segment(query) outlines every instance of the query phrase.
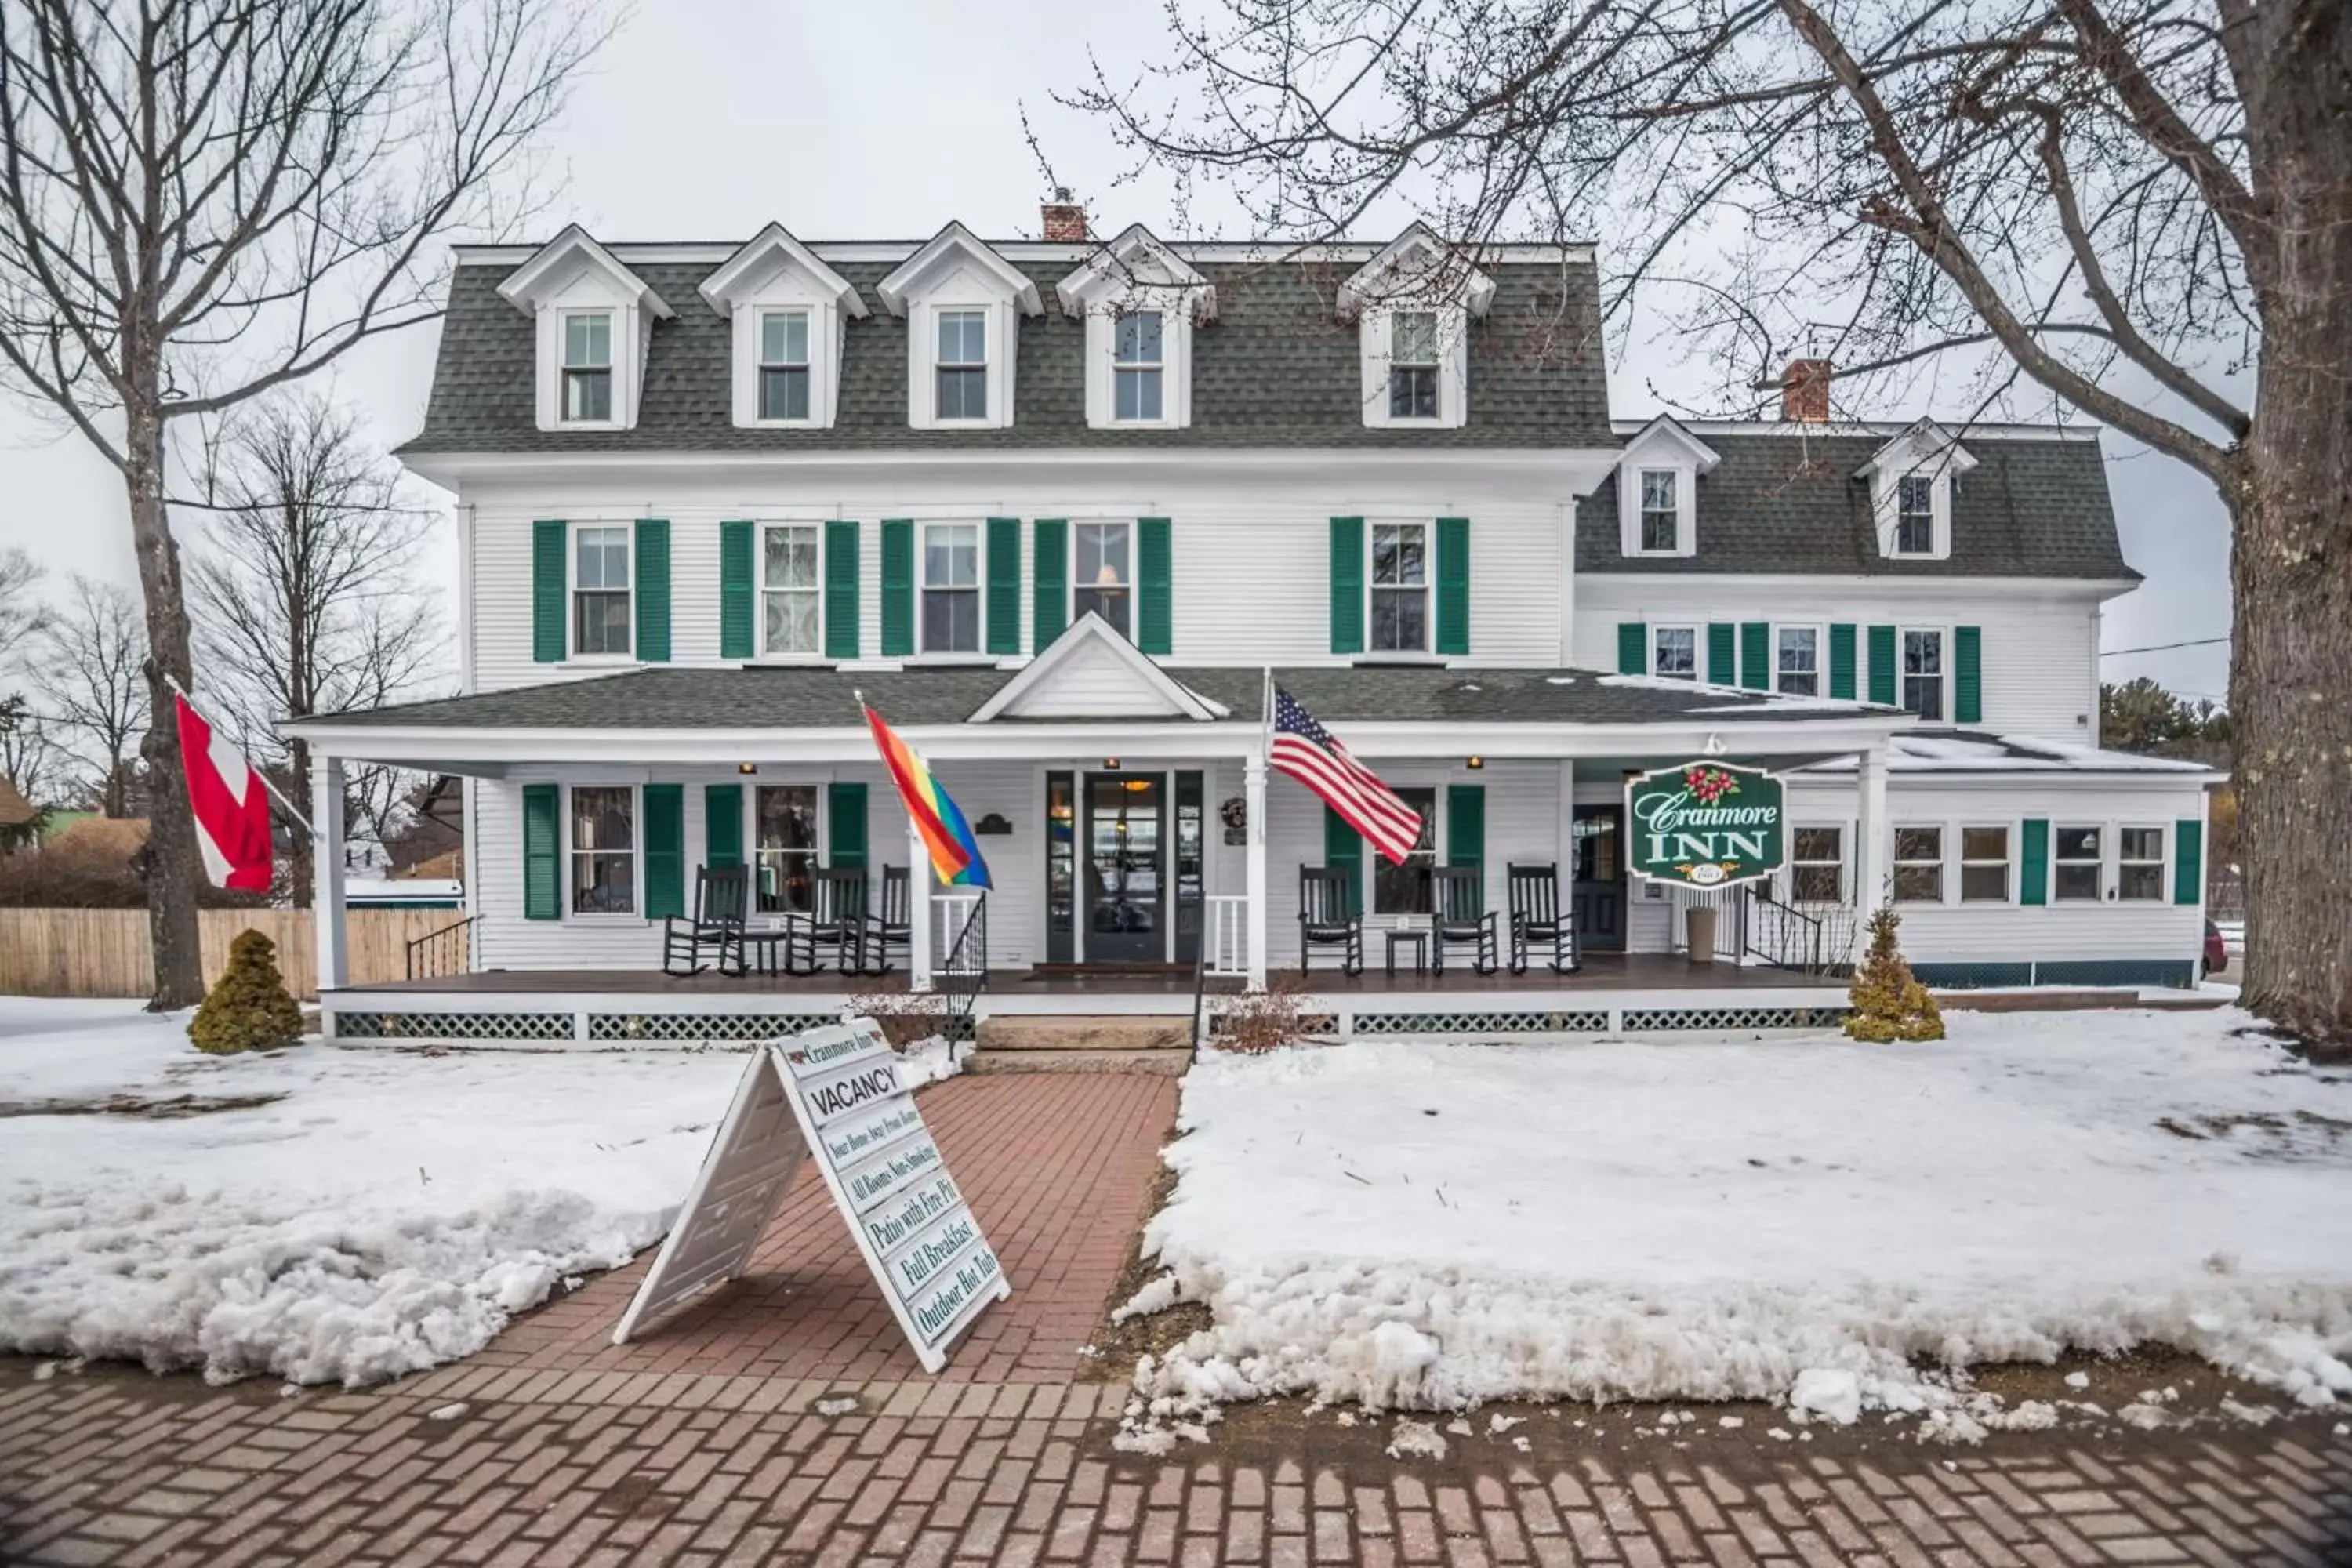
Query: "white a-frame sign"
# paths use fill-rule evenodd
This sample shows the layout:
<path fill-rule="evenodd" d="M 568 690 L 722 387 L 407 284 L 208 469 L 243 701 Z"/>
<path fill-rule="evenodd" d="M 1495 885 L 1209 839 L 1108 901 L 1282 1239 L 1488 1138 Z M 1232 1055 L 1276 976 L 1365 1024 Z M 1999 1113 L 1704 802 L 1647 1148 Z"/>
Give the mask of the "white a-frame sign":
<path fill-rule="evenodd" d="M 814 1156 L 864 1258 L 927 1372 L 943 1369 L 948 1347 L 989 1304 L 1012 1293 L 1002 1267 L 947 1169 L 877 1024 L 861 1018 L 772 1041 L 754 1051 L 729 1110 L 677 1221 L 613 1337 L 625 1343 L 640 1324 L 713 1285 L 741 1276 L 803 1159 Z"/>

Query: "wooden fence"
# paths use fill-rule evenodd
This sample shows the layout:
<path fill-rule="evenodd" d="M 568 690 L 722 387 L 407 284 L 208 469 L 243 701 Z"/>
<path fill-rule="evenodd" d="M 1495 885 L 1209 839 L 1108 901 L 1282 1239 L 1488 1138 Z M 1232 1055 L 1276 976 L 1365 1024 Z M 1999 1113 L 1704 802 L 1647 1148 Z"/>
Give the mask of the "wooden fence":
<path fill-rule="evenodd" d="M 142 909 L 0 909 L 0 994 L 98 997 L 143 997 L 152 993 L 153 978 L 147 911 Z M 290 990 L 302 1000 L 315 999 L 315 917 L 307 910 L 205 910 L 199 912 L 205 976 L 208 985 L 221 973 L 232 939 L 247 929 L 258 929 L 277 944 L 278 963 Z M 356 984 L 404 978 L 406 943 L 463 918 L 453 910 L 352 910 L 346 912 L 350 980 Z"/>

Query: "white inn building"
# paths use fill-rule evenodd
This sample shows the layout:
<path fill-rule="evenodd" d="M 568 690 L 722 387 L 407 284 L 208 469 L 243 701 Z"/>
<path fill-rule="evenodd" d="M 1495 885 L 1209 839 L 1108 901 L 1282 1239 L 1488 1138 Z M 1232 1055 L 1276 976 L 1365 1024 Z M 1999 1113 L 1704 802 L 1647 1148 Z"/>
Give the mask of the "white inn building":
<path fill-rule="evenodd" d="M 1318 945 L 1307 986 L 1341 1029 L 1497 1034 L 1800 1022 L 1837 1003 L 1861 917 L 1891 900 L 1922 977 L 1938 984 L 2191 984 L 2201 952 L 2206 769 L 2099 749 L 2097 652 L 2102 605 L 2130 590 L 2095 429 L 1829 422 L 1823 366 L 1798 364 L 1780 423 L 1622 422 L 1607 406 L 1593 256 L 1581 247 L 1496 246 L 1465 258 L 1424 232 L 1301 254 L 1151 236 L 992 243 L 953 224 L 926 242 L 804 243 L 773 225 L 741 245 L 604 245 L 574 227 L 539 247 L 461 250 L 424 428 L 400 456 L 458 498 L 464 585 L 459 696 L 303 721 L 332 818 L 343 762 L 392 762 L 466 781 L 467 919 L 394 984 L 348 984 L 334 857 L 320 857 L 321 990 L 331 1026 L 347 1034 L 608 1039 L 740 1037 L 837 1010 L 843 996 L 986 972 L 977 1011 L 1190 1012 L 1197 963 L 1217 999 L 1300 964 L 1304 887 L 1342 886 L 1361 923 L 1362 974 Z M 1786 779 L 1791 863 L 1770 882 L 1703 894 L 1628 880 L 1622 803 L 1628 773 L 1706 756 L 1771 767 Z M 791 942 L 754 943 L 754 973 L 664 978 L 666 922 L 690 914 L 706 868 L 747 868 L 751 929 L 833 923 L 850 898 L 898 931 L 884 978 L 844 977 L 838 942 L 804 975 Z M 1407 866 L 1382 862 L 1303 787 L 1265 767 L 1265 671 L 1423 813 L 1428 831 Z M 995 883 L 981 929 L 968 891 L 934 887 L 859 715 L 860 692 L 928 761 L 975 825 Z M 1480 974 L 1472 950 L 1405 940 L 1445 897 L 1496 914 L 1498 958 L 1539 882 L 1571 919 L 1573 940 Z M 1691 906 L 1716 908 L 1714 963 L 1685 963 Z"/>

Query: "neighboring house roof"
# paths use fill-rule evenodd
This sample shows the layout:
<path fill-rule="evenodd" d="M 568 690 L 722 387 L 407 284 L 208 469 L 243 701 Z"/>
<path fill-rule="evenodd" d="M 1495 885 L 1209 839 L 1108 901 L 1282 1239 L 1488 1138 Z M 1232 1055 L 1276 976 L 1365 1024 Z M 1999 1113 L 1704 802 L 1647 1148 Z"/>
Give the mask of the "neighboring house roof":
<path fill-rule="evenodd" d="M 537 428 L 533 323 L 499 293 L 515 264 L 470 262 L 455 268 L 425 426 L 401 453 L 767 452 L 880 449 L 1438 447 L 1466 448 L 1614 447 L 1603 374 L 1596 271 L 1589 260 L 1486 262 L 1496 289 L 1486 317 L 1469 329 L 1470 419 L 1461 428 L 1365 428 L 1359 331 L 1336 312 L 1335 293 L 1356 262 L 1307 260 L 1194 263 L 1216 290 L 1217 321 L 1194 333 L 1190 427 L 1095 430 L 1087 424 L 1084 321 L 1055 311 L 1021 321 L 1016 349 L 1014 423 L 1006 429 L 908 429 L 907 321 L 884 311 L 845 322 L 839 413 L 833 429 L 736 428 L 731 422 L 730 323 L 713 310 L 688 310 L 653 325 L 637 425 L 633 430 L 549 431 Z M 629 260 L 630 271 L 662 299 L 690 300 L 720 262 Z M 845 259 L 828 263 L 853 288 L 873 299 L 893 262 Z M 1072 270 L 1067 258 L 1013 263 L 1041 290 L 1053 290 Z"/>
<path fill-rule="evenodd" d="M 1738 434 L 1708 425 L 1702 439 L 1721 459 L 1696 485 L 1696 547 L 1691 556 L 1627 556 L 1622 552 L 1615 475 L 1580 504 L 1575 569 L 1580 574 L 1782 574 L 1941 577 L 2031 577 L 2137 580 L 2122 556 L 2099 444 L 2083 436 L 1963 437 L 1977 466 L 1956 482 L 1948 559 L 1888 558 L 1879 550 L 1869 482 L 1857 475 L 1888 442 L 1884 432 L 1826 432 L 1778 426 Z"/>
<path fill-rule="evenodd" d="M 890 671 L 777 668 L 652 668 L 318 718 L 285 727 L 289 733 L 313 725 L 412 729 L 570 730 L 820 728 L 854 727 L 863 722 L 856 690 L 895 727 L 964 723 L 1020 672 L 986 668 Z M 1275 669 L 1273 679 L 1320 720 L 1329 721 L 1610 723 L 1777 721 L 1884 711 L 1862 704 L 1771 697 L 1727 688 L 1570 669 L 1449 668 L 1434 667 L 1327 666 Z M 1233 721 L 1261 722 L 1264 672 L 1249 667 L 1169 667 L 1169 679 L 1228 710 Z"/>
<path fill-rule="evenodd" d="M 9 779 L 0 775 L 0 827 L 18 826 L 35 820 L 41 814 L 26 798 Z"/>
<path fill-rule="evenodd" d="M 2225 775 L 2200 763 L 2098 749 L 2076 742 L 1965 730 L 1903 732 L 1890 739 L 1888 765 L 1891 772 L 1904 773 L 2060 773 L 2152 774 L 2218 781 Z M 1853 772 L 1852 758 L 1818 765 L 1821 771 Z"/>

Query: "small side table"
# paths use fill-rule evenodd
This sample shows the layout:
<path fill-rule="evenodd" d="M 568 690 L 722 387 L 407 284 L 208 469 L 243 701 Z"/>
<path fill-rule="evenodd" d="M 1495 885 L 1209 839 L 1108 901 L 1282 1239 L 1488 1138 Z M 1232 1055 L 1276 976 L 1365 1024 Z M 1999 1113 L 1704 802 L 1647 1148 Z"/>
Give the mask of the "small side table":
<path fill-rule="evenodd" d="M 1412 967 L 1415 973 L 1425 971 L 1427 963 L 1429 931 L 1422 928 L 1397 928 L 1385 931 L 1385 973 L 1391 977 L 1397 973 L 1397 955 L 1400 945 L 1410 944 L 1412 949 Z"/>

